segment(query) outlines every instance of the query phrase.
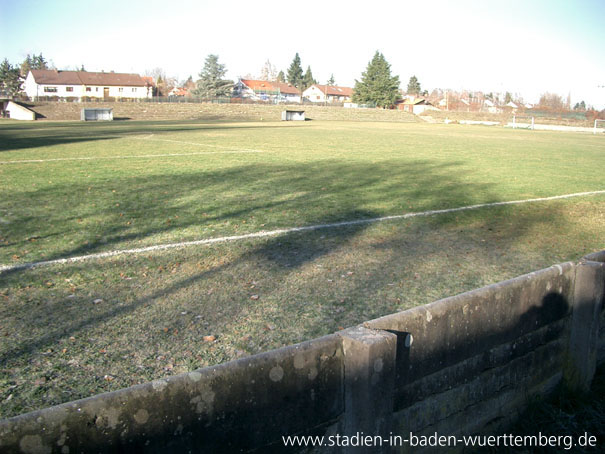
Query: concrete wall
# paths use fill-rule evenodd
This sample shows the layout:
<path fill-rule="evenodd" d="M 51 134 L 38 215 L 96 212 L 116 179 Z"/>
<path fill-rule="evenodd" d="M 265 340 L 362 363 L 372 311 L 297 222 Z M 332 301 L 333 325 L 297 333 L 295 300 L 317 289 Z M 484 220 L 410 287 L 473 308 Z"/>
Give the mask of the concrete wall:
<path fill-rule="evenodd" d="M 590 385 L 598 361 L 605 361 L 605 321 L 603 306 L 605 290 L 605 251 L 588 256 L 578 263 L 565 263 L 403 312 L 386 316 L 326 337 L 216 366 L 0 421 L 0 451 L 9 453 L 58 452 L 262 452 L 283 451 L 282 436 L 298 434 L 317 435 L 404 435 L 499 433 L 521 412 L 530 396 L 547 393 L 563 380 L 569 386 L 582 390 Z"/>

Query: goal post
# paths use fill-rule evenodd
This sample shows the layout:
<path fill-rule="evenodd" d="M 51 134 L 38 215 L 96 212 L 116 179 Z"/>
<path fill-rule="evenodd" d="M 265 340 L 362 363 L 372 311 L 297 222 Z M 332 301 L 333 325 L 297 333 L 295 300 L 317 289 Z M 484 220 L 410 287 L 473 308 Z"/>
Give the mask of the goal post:
<path fill-rule="evenodd" d="M 523 116 L 513 115 L 512 126 L 513 129 L 527 129 L 534 130 L 535 122 L 535 118 L 532 116 Z"/>
<path fill-rule="evenodd" d="M 594 123 L 593 134 L 597 134 L 599 132 L 605 132 L 605 119 L 595 119 Z"/>

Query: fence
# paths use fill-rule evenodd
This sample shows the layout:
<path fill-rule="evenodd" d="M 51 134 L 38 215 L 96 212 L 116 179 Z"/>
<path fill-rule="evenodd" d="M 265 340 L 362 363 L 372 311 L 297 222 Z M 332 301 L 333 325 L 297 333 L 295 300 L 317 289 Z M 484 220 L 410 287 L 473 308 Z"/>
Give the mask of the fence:
<path fill-rule="evenodd" d="M 563 263 L 510 280 L 391 315 L 325 337 L 189 373 L 29 413 L 0 422 L 0 451 L 6 453 L 29 452 L 260 452 L 284 450 L 283 437 L 297 434 L 347 438 L 362 434 L 384 438 L 413 432 L 418 436 L 438 434 L 453 435 L 497 432 L 507 426 L 532 396 L 549 392 L 562 380 L 573 389 L 588 388 L 598 362 L 605 362 L 605 314 L 603 307 L 605 280 L 605 251 L 586 256 L 580 263 Z M 403 445 L 397 449 L 404 453 L 410 446 Z M 384 446 L 382 451 L 390 452 L 392 447 Z"/>
<path fill-rule="evenodd" d="M 105 103 L 109 102 L 124 103 L 176 103 L 174 104 L 189 103 L 236 104 L 281 105 L 298 105 L 343 107 L 344 103 L 342 102 L 317 103 L 304 99 L 300 102 L 294 102 L 282 100 L 271 99 L 265 100 L 254 100 L 249 98 L 235 97 L 202 98 L 198 97 L 189 97 L 175 96 L 143 98 L 131 98 L 109 97 L 105 98 L 85 97 L 68 97 L 46 96 L 38 96 L 31 102 L 64 102 L 68 103 L 77 102 Z M 359 107 L 376 107 L 372 105 L 365 105 Z"/>

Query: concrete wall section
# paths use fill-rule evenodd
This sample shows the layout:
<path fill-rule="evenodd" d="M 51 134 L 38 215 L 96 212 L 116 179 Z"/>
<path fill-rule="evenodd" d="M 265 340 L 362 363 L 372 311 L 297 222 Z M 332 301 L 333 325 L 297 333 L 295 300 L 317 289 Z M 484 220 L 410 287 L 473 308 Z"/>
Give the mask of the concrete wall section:
<path fill-rule="evenodd" d="M 446 368 L 478 356 L 476 370 L 494 366 L 495 357 L 488 352 L 499 346 L 510 343 L 509 356 L 516 356 L 517 340 L 530 333 L 568 316 L 571 310 L 571 299 L 573 295 L 574 264 L 566 263 L 510 280 L 371 321 L 364 324 L 367 328 L 388 330 L 398 335 L 397 368 L 397 381 L 398 394 L 405 394 L 403 389 L 418 380 Z M 468 370 L 468 376 L 474 376 L 475 370 Z M 398 406 L 414 403 L 403 401 Z M 561 328 L 552 328 L 560 332 Z"/>
<path fill-rule="evenodd" d="M 4 453 L 21 452 L 158 452 L 231 452 L 246 451 L 275 443 L 282 446 L 281 436 L 309 432 L 334 423 L 343 411 L 343 357 L 340 337 L 333 335 L 290 347 L 126 389 L 23 415 L 0 422 L 0 451 Z"/>

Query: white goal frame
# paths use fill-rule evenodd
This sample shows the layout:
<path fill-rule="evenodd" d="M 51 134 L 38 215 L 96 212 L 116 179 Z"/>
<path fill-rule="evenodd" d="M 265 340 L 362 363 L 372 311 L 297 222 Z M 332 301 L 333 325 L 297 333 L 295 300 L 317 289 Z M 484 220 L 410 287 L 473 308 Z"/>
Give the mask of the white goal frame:
<path fill-rule="evenodd" d="M 595 119 L 594 123 L 593 134 L 597 134 L 597 128 L 598 122 L 600 122 L 605 123 L 605 119 Z M 605 131 L 605 130 L 603 131 L 604 133 Z"/>
<path fill-rule="evenodd" d="M 512 128 L 515 129 L 520 128 L 534 130 L 535 122 L 535 118 L 532 116 L 521 116 L 521 118 L 527 119 L 531 119 L 531 123 L 530 124 L 526 123 L 521 123 L 522 126 L 519 126 L 517 122 L 517 115 L 513 115 Z"/>

